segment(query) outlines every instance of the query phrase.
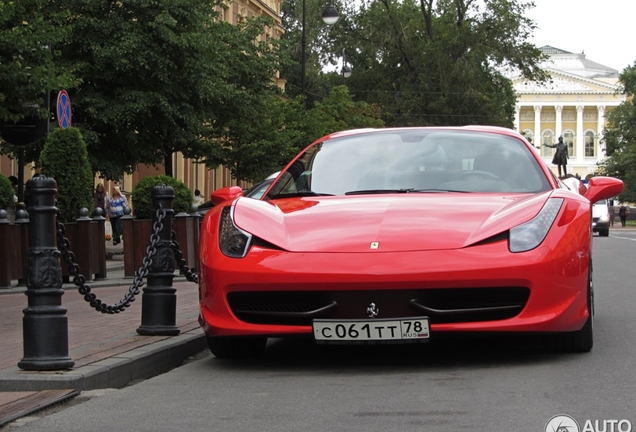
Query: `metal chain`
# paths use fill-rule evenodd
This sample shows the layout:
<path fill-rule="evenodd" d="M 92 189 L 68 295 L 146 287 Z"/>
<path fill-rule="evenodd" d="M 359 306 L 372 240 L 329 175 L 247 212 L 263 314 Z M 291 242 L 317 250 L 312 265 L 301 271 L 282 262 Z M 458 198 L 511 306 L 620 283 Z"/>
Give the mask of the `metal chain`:
<path fill-rule="evenodd" d="M 188 281 L 198 283 L 198 275 L 193 272 L 187 265 L 186 261 L 183 256 L 178 243 L 176 239 L 176 233 L 172 230 L 172 240 L 171 247 L 172 247 L 176 262 Z"/>
<path fill-rule="evenodd" d="M 162 221 L 166 214 L 165 210 L 160 206 L 157 210 L 157 219 L 153 225 L 153 231 L 150 237 L 150 242 L 146 250 L 146 255 L 143 259 L 141 268 L 137 271 L 132 284 L 125 296 L 118 302 L 112 305 L 105 304 L 104 302 L 97 298 L 95 294 L 91 292 L 91 287 L 86 284 L 86 279 L 80 272 L 81 270 L 76 261 L 74 253 L 70 249 L 70 242 L 65 236 L 65 228 L 63 224 L 57 220 L 57 229 L 58 247 L 62 252 L 62 256 L 64 260 L 68 265 L 69 273 L 74 276 L 73 282 L 78 288 L 78 292 L 83 295 L 85 300 L 97 311 L 106 314 L 116 314 L 123 311 L 130 306 L 130 303 L 134 301 L 144 283 L 144 278 L 148 275 L 150 267 L 152 264 L 152 259 L 156 254 L 156 246 L 160 240 L 159 233 L 163 228 Z"/>

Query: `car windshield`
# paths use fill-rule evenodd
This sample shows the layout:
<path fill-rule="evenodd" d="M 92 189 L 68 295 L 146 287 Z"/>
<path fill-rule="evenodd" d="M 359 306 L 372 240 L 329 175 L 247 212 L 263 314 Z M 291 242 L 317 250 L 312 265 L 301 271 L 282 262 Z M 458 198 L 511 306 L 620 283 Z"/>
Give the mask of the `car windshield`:
<path fill-rule="evenodd" d="M 376 131 L 339 137 L 318 143 L 309 148 L 279 176 L 265 198 L 272 199 L 296 196 L 331 195 L 348 195 L 382 193 L 453 192 L 519 192 L 535 193 L 551 189 L 547 178 L 529 149 L 523 142 L 514 138 L 494 133 L 436 129 L 400 129 L 402 130 Z"/>

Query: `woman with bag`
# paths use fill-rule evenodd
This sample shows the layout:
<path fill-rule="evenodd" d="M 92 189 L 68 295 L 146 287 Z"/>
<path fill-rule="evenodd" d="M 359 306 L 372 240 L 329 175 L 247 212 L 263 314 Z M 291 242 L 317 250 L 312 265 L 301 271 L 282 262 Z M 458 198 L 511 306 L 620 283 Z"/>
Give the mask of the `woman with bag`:
<path fill-rule="evenodd" d="M 113 186 L 111 195 L 108 197 L 107 210 L 107 218 L 111 223 L 113 234 L 113 245 L 117 245 L 121 243 L 122 225 L 121 218 L 124 214 L 124 207 L 128 206 L 126 198 L 122 195 L 119 186 Z"/>

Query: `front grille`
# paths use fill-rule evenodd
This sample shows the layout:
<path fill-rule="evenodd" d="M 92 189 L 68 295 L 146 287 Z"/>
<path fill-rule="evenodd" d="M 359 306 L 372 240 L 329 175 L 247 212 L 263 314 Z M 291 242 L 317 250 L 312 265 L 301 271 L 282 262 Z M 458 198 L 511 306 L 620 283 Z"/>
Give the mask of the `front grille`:
<path fill-rule="evenodd" d="M 267 292 L 237 292 L 228 294 L 228 302 L 234 314 L 244 322 L 259 324 L 300 325 L 311 325 L 313 319 L 367 319 L 366 309 L 370 303 L 375 303 L 379 309 L 378 318 L 394 318 L 420 316 L 428 316 L 431 323 L 454 323 L 508 319 L 520 313 L 528 299 L 530 291 L 525 287 L 498 287 L 496 288 L 462 288 L 406 290 L 366 290 L 294 292 L 279 291 Z"/>

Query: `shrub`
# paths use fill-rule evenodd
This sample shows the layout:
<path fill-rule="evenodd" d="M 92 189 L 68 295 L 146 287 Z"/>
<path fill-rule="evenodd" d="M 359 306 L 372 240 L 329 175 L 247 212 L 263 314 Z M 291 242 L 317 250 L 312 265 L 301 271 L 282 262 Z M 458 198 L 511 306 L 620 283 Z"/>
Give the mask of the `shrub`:
<path fill-rule="evenodd" d="M 134 210 L 134 217 L 141 219 L 152 219 L 152 190 L 154 186 L 159 186 L 164 184 L 173 188 L 175 192 L 175 198 L 173 202 L 173 207 L 175 214 L 182 212 L 190 213 L 193 200 L 192 193 L 186 184 L 169 176 L 163 175 L 144 177 L 135 185 L 132 191 L 132 203 Z"/>
<path fill-rule="evenodd" d="M 94 201 L 93 196 L 93 188 L 94 178 L 88 157 L 87 148 L 79 129 L 72 127 L 65 129 L 57 128 L 48 135 L 39 161 L 42 174 L 52 178 L 57 182 L 57 188 L 56 205 L 59 210 L 59 218 L 61 222 L 73 222 L 79 217 L 79 209 L 85 207 L 92 211 Z"/>
<path fill-rule="evenodd" d="M 6 177 L 0 174 L 0 209 L 5 210 L 9 209 L 13 202 L 13 198 L 15 194 L 15 191 L 12 185 L 10 180 Z"/>

